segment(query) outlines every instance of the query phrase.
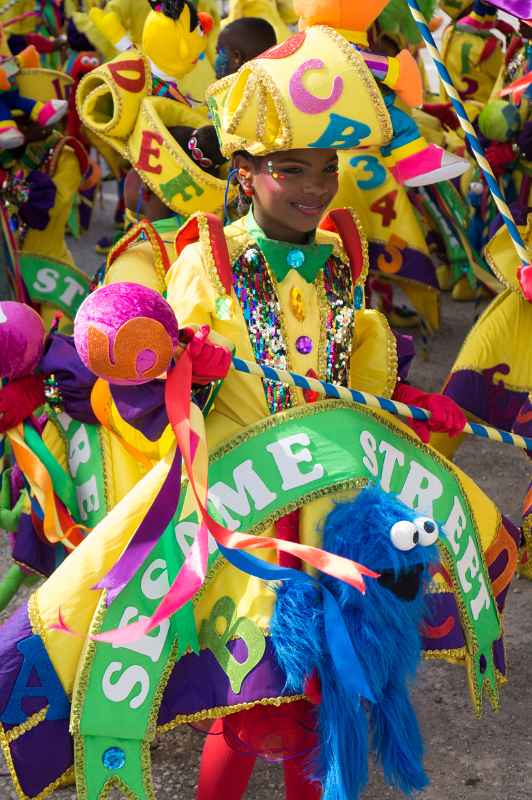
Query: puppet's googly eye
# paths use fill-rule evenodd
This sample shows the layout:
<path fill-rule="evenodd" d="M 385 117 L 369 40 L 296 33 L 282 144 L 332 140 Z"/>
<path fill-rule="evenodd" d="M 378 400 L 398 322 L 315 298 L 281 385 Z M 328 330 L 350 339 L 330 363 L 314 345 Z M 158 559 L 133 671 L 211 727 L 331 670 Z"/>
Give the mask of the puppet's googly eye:
<path fill-rule="evenodd" d="M 395 523 L 390 530 L 390 535 L 392 543 L 396 549 L 403 551 L 408 551 L 413 549 L 417 544 L 420 536 L 418 528 L 412 521 L 402 520 Z"/>
<path fill-rule="evenodd" d="M 419 517 L 414 522 L 419 532 L 419 544 L 422 546 L 427 547 L 435 544 L 439 536 L 439 531 L 438 526 L 433 519 L 426 517 Z"/>

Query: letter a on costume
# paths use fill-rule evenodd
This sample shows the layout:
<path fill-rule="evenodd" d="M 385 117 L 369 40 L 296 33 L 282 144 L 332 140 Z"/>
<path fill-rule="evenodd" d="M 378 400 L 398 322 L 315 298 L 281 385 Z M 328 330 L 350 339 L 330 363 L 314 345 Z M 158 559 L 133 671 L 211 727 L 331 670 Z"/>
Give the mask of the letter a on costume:
<path fill-rule="evenodd" d="M 46 720 L 64 720 L 69 718 L 70 706 L 67 696 L 55 672 L 51 662 L 38 635 L 33 635 L 17 643 L 17 649 L 23 656 L 23 660 L 6 707 L 0 715 L 0 722 L 7 724 L 19 724 L 25 721 L 33 713 L 48 705 Z M 28 698 L 46 701 L 41 704 L 32 703 L 32 709 L 29 713 L 24 710 L 24 701 Z"/>
<path fill-rule="evenodd" d="M 318 139 L 313 143 L 309 144 L 309 147 L 326 149 L 333 148 L 353 148 L 359 146 L 362 140 L 369 136 L 371 132 L 369 126 L 364 123 L 339 115 L 333 113 L 330 114 L 329 125 Z"/>

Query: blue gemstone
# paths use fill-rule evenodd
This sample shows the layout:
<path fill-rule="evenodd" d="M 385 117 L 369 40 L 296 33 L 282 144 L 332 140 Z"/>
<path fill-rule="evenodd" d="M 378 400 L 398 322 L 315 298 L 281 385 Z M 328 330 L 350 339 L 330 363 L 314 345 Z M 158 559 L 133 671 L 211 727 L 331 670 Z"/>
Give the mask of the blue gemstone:
<path fill-rule="evenodd" d="M 299 269 L 304 265 L 305 261 L 305 255 L 303 251 L 296 249 L 291 249 L 288 253 L 286 258 L 288 266 L 295 269 Z"/>
<path fill-rule="evenodd" d="M 361 286 L 357 285 L 354 292 L 354 303 L 355 309 L 360 309 L 362 306 L 364 297 L 363 290 Z"/>
<path fill-rule="evenodd" d="M 102 763 L 107 769 L 114 770 L 118 770 L 123 768 L 126 762 L 126 754 L 120 747 L 110 747 L 103 752 L 102 759 Z"/>

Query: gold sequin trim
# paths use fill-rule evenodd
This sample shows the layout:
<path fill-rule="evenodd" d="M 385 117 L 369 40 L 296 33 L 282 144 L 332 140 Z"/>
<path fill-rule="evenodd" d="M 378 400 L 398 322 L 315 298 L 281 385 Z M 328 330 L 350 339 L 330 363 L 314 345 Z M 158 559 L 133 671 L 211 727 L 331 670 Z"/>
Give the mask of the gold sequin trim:
<path fill-rule="evenodd" d="M 294 702 L 305 699 L 305 695 L 297 695 L 288 697 L 264 698 L 256 701 L 237 704 L 229 706 L 215 707 L 191 714 L 185 715 L 177 715 L 173 720 L 158 727 L 157 730 L 160 733 L 171 731 L 179 724 L 199 722 L 209 719 L 217 719 L 241 711 L 248 710 L 259 705 L 264 706 L 274 706 L 278 707 L 284 704 Z"/>
<path fill-rule="evenodd" d="M 47 630 L 41 618 L 38 606 L 37 592 L 35 592 L 30 595 L 27 608 L 29 620 L 34 633 L 40 636 L 41 639 L 46 650 L 48 650 L 48 641 Z"/>
<path fill-rule="evenodd" d="M 102 467 L 105 505 L 107 511 L 113 508 L 117 503 L 114 481 L 110 481 L 110 475 L 113 471 L 113 462 L 111 453 L 110 438 L 110 433 L 101 426 L 97 426 L 97 435 L 99 440 L 102 458 Z"/>
<path fill-rule="evenodd" d="M 83 764 L 85 756 L 82 737 L 76 736 L 74 742 L 74 749 L 76 768 L 76 787 L 78 800 L 89 800 L 87 790 L 84 774 L 78 771 L 78 764 Z M 149 742 L 142 741 L 141 746 L 141 760 L 144 789 L 148 800 L 156 800 L 152 782 L 151 769 L 151 759 L 149 746 Z M 124 781 L 115 775 L 106 781 L 99 794 L 97 800 L 106 800 L 110 795 L 111 791 L 115 788 L 119 790 L 127 800 L 138 800 L 138 795 L 130 789 Z"/>
<path fill-rule="evenodd" d="M 31 797 L 24 792 L 20 784 L 18 777 L 12 758 L 10 749 L 3 726 L 0 724 L 0 748 L 4 756 L 8 772 L 12 781 L 18 800 L 43 800 L 52 794 L 59 788 L 74 783 L 74 770 L 71 766 L 58 778 L 47 786 L 37 795 L 32 795 Z"/>
<path fill-rule="evenodd" d="M 319 376 L 326 380 L 331 379 L 327 377 L 327 350 L 328 336 L 327 323 L 328 303 L 325 290 L 323 270 L 321 270 L 315 282 L 320 320 L 320 332 L 318 346 L 318 370 Z M 341 261 L 345 266 L 345 260 Z M 350 343 L 352 348 L 353 342 Z"/>
<path fill-rule="evenodd" d="M 257 78 L 251 67 L 247 65 L 242 72 L 237 74 L 234 85 L 236 87 L 247 72 L 248 76 L 240 101 L 238 105 L 231 114 L 228 122 L 226 126 L 226 131 L 229 135 L 234 134 L 240 123 L 243 116 L 250 104 L 253 95 L 256 89 Z"/>
<path fill-rule="evenodd" d="M 5 739 L 8 744 L 15 741 L 21 736 L 34 728 L 43 721 L 45 720 L 49 707 L 47 704 L 44 708 L 28 717 L 25 721 L 13 728 L 5 732 Z"/>
<path fill-rule="evenodd" d="M 103 591 L 97 608 L 94 615 L 87 635 L 84 653 L 82 656 L 83 661 L 80 668 L 78 668 L 78 672 L 72 694 L 70 720 L 70 734 L 75 735 L 79 732 L 81 717 L 87 689 L 89 681 L 89 677 L 96 650 L 96 642 L 89 637 L 94 634 L 99 632 L 107 609 L 105 599 L 107 592 Z M 76 775 L 78 775 L 78 765 L 76 760 Z"/>
<path fill-rule="evenodd" d="M 198 213 L 197 217 L 199 235 L 199 239 L 201 247 L 201 252 L 206 270 L 207 274 L 219 297 L 226 297 L 227 295 L 221 281 L 212 249 L 207 218 L 203 213 Z"/>

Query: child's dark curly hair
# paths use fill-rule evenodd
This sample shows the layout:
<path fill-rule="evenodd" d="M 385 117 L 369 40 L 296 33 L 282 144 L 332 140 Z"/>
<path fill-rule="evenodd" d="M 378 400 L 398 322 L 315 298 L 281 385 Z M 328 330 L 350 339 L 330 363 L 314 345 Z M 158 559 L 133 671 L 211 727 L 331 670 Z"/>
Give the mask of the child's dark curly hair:
<path fill-rule="evenodd" d="M 196 129 L 189 126 L 178 126 L 169 128 L 169 132 L 176 140 L 185 153 L 195 161 L 202 170 L 217 177 L 219 169 L 226 161 L 220 150 L 219 144 L 215 129 L 213 125 L 206 125 Z"/>

